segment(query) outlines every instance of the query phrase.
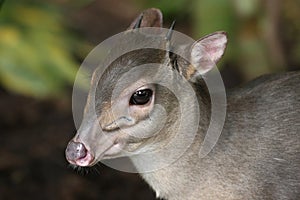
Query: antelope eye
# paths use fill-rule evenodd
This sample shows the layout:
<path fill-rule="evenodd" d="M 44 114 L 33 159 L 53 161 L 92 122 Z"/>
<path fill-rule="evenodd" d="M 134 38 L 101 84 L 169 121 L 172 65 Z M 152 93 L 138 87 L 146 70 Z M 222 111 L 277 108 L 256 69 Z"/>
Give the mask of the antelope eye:
<path fill-rule="evenodd" d="M 143 90 L 139 90 L 133 93 L 130 99 L 129 104 L 132 105 L 143 105 L 147 104 L 150 100 L 152 96 L 153 92 L 151 89 L 141 89 Z"/>

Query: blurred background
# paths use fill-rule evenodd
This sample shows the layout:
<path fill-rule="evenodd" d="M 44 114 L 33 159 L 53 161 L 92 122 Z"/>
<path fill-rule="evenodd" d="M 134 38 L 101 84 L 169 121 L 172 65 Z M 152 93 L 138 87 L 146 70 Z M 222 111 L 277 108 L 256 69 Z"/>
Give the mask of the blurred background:
<path fill-rule="evenodd" d="M 160 8 L 164 15 L 164 26 L 168 28 L 173 19 L 177 21 L 176 30 L 186 34 L 196 39 L 215 31 L 224 30 L 229 33 L 229 45 L 222 61 L 218 65 L 227 88 L 239 85 L 262 74 L 300 69 L 300 0 L 174 0 L 68 0 L 30 0 L 22 1 L 12 0 L 0 1 L 1 8 L 0 13 L 0 200 L 9 199 L 62 199 L 66 200 L 85 199 L 155 199 L 155 195 L 138 175 L 119 172 L 99 164 L 96 169 L 85 171 L 75 171 L 69 167 L 64 157 L 64 150 L 69 139 L 75 134 L 76 130 L 73 122 L 71 105 L 72 87 L 77 70 L 83 60 L 92 49 L 103 40 L 126 29 L 132 20 L 145 8 L 154 7 Z"/>

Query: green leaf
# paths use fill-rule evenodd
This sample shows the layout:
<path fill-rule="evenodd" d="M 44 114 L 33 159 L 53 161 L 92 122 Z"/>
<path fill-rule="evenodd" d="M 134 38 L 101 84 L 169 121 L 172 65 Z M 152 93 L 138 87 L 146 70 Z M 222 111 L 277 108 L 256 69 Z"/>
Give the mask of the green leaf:
<path fill-rule="evenodd" d="M 5 12 L 0 13 L 0 44 L 0 84 L 7 89 L 20 94 L 41 98 L 50 97 L 60 97 L 65 94 L 67 86 L 71 86 L 75 78 L 79 64 L 74 60 L 72 46 L 75 41 L 67 30 L 62 26 L 62 13 L 59 13 L 57 9 L 50 8 L 41 3 L 37 4 L 27 4 L 14 1 L 11 1 L 5 5 Z M 84 88 L 86 83 L 82 83 Z"/>

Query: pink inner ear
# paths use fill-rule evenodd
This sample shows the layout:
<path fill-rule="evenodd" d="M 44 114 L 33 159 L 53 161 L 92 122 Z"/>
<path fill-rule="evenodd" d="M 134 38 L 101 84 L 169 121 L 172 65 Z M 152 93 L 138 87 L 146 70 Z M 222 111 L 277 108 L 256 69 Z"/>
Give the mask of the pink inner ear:
<path fill-rule="evenodd" d="M 211 60 L 214 62 L 218 62 L 219 60 L 222 56 L 225 50 L 227 41 L 226 35 L 218 33 L 218 34 L 211 35 L 200 40 L 198 44 L 200 44 L 202 49 L 201 51 L 205 53 L 206 52 Z"/>
<path fill-rule="evenodd" d="M 200 39 L 200 40 L 196 41 L 192 47 L 191 53 L 191 57 L 192 63 L 199 73 L 202 74 L 206 73 L 214 67 L 214 64 L 218 62 L 224 53 L 226 46 L 227 42 L 227 38 L 226 33 L 222 32 L 217 32 Z"/>

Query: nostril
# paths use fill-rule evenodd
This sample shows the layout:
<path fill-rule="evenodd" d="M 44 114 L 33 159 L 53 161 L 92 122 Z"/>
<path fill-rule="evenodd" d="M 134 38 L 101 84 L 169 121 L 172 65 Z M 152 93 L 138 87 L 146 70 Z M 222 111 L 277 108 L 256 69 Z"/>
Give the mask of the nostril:
<path fill-rule="evenodd" d="M 66 149 L 66 156 L 67 160 L 71 161 L 75 161 L 82 158 L 86 157 L 87 153 L 87 149 L 85 147 L 83 143 L 71 141 L 68 145 Z"/>

